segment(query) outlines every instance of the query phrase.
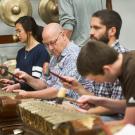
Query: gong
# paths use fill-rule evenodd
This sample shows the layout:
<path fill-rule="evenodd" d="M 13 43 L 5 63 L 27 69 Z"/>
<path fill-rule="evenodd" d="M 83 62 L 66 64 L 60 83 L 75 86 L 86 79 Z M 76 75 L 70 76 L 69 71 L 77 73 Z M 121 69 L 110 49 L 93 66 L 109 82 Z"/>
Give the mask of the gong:
<path fill-rule="evenodd" d="M 31 17 L 32 12 L 32 8 L 31 4 L 29 0 L 1 0 L 0 3 L 0 16 L 1 20 L 7 24 L 7 25 L 11 26 L 15 26 L 15 24 L 14 24 L 16 21 L 17 20 L 21 17 L 23 16 L 30 15 Z"/>
<path fill-rule="evenodd" d="M 41 0 L 39 4 L 38 10 L 39 14 L 39 15 L 44 22 L 48 24 L 48 23 L 55 22 L 59 22 L 59 17 L 58 8 L 58 4 L 56 0 Z"/>

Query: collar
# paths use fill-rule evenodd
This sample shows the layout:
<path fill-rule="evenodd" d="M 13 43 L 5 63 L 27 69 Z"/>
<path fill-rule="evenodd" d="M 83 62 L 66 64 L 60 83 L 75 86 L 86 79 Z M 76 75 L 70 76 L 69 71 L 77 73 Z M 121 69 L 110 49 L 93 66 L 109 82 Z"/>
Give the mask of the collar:
<path fill-rule="evenodd" d="M 118 39 L 110 46 L 113 47 L 119 43 L 119 40 Z"/>
<path fill-rule="evenodd" d="M 70 49 L 68 49 L 72 46 L 73 42 L 69 42 L 66 47 L 65 47 L 60 55 L 57 59 L 59 61 L 68 54 Z"/>

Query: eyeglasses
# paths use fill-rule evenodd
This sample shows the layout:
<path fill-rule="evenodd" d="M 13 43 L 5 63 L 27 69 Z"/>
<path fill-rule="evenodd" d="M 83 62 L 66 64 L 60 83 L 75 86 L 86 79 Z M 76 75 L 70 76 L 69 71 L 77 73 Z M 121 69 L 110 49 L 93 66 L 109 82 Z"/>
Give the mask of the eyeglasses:
<path fill-rule="evenodd" d="M 50 43 L 46 43 L 44 44 L 48 47 L 51 45 L 52 46 L 56 44 L 60 36 L 63 32 L 60 32 L 55 40 L 48 42 Z"/>

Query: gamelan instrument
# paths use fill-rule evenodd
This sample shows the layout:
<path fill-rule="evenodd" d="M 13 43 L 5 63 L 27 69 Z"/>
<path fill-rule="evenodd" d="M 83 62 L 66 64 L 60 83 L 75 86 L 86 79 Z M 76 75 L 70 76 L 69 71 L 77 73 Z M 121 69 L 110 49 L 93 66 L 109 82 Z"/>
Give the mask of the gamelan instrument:
<path fill-rule="evenodd" d="M 38 6 L 39 15 L 44 22 L 48 24 L 48 23 L 55 22 L 59 22 L 59 18 L 58 5 L 58 1 L 56 0 L 40 0 L 39 7 Z M 106 0 L 106 8 L 110 10 L 112 10 L 112 0 Z"/>
<path fill-rule="evenodd" d="M 17 20 L 21 17 L 27 15 L 31 15 L 32 13 L 32 8 L 31 4 L 29 0 L 1 0 L 0 3 L 0 16 L 1 20 L 5 22 L 7 25 L 11 26 L 15 26 L 15 24 L 14 24 L 16 21 Z"/>
<path fill-rule="evenodd" d="M 90 135 L 98 135 L 99 132 L 102 132 L 106 134 L 107 135 L 112 135 L 110 132 L 105 129 L 106 128 L 98 117 L 94 115 L 90 115 L 82 113 L 79 112 L 73 109 L 72 110 L 67 108 L 67 107 L 59 105 L 60 104 L 55 104 L 45 101 L 31 101 L 27 102 L 23 102 L 20 104 L 19 105 L 20 114 L 23 121 L 27 126 L 36 130 L 40 132 L 41 134 L 46 135 Z M 97 125 L 97 126 L 94 125 L 98 124 Z"/>
<path fill-rule="evenodd" d="M 57 0 L 41 0 L 39 4 L 38 10 L 39 14 L 39 15 L 44 22 L 48 24 L 48 23 L 55 22 L 59 22 L 59 17 L 58 8 L 58 4 Z"/>
<path fill-rule="evenodd" d="M 24 102 L 19 99 L 16 99 L 16 94 L 12 93 L 8 93 L 1 90 L 0 91 L 0 135 L 40 135 L 37 131 L 33 131 L 35 130 L 30 128 L 25 127 L 25 126 L 22 121 L 19 114 L 18 105 L 20 102 Z M 25 100 L 24 101 L 25 103 Z"/>
<path fill-rule="evenodd" d="M 0 19 L 6 23 L 6 24 L 10 26 L 14 26 L 14 22 L 20 17 L 26 15 L 32 15 L 32 6 L 30 0 L 0 0 Z M 59 22 L 59 18 L 58 5 L 58 1 L 56 0 L 40 0 L 39 2 L 38 9 L 39 15 L 44 22 L 48 24 L 48 23 L 55 22 Z M 112 10 L 112 0 L 106 0 L 106 8 L 110 10 Z"/>
<path fill-rule="evenodd" d="M 112 135 L 112 129 L 110 132 L 110 129 L 102 122 L 98 116 L 81 113 L 77 111 L 73 108 L 71 109 L 68 105 L 64 104 L 62 105 L 56 104 L 52 101 L 48 101 L 44 100 L 42 101 L 39 99 L 18 99 L 16 98 L 16 94 L 12 93 L 8 93 L 3 91 L 0 91 L 0 134 L 3 135 L 83 135 L 101 135 L 99 134 L 106 135 Z M 119 130 L 122 126 L 120 127 L 117 126 L 114 131 Z"/>
<path fill-rule="evenodd" d="M 7 93 L 1 90 L 0 91 L 0 134 L 5 135 L 9 135 L 7 134 L 12 133 L 11 131 L 16 128 L 20 127 L 22 124 L 21 120 L 19 116 L 19 113 L 17 111 L 17 104 L 16 100 L 14 100 L 16 95 L 12 93 Z"/>

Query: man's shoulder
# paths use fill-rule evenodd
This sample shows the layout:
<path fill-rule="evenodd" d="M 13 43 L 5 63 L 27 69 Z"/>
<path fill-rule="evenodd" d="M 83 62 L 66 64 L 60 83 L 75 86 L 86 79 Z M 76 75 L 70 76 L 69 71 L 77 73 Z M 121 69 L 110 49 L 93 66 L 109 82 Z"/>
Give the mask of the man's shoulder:
<path fill-rule="evenodd" d="M 81 48 L 76 44 L 72 41 L 70 43 L 69 41 L 68 48 L 67 46 L 66 50 L 74 51 L 78 51 L 79 53 Z"/>
<path fill-rule="evenodd" d="M 124 53 L 129 51 L 130 50 L 125 47 L 126 46 L 121 45 L 119 41 L 117 41 L 114 45 L 113 47 L 116 51 L 120 53 Z"/>

